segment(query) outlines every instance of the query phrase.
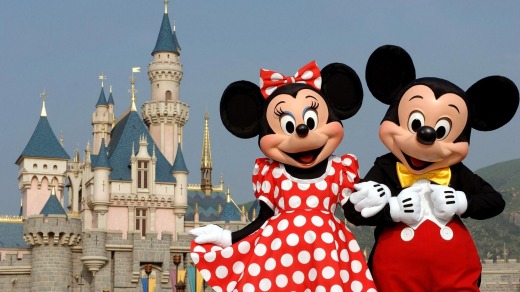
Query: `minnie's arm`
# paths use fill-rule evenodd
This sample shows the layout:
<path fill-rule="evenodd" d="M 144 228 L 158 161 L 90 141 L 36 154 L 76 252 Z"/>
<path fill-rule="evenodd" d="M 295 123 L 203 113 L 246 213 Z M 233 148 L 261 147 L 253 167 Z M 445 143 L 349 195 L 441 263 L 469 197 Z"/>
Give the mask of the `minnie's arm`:
<path fill-rule="evenodd" d="M 235 243 L 239 241 L 260 229 L 263 224 L 271 217 L 274 215 L 274 211 L 264 202 L 260 200 L 260 209 L 258 217 L 252 222 L 241 230 L 236 231 L 231 234 L 232 239 L 232 243 Z"/>

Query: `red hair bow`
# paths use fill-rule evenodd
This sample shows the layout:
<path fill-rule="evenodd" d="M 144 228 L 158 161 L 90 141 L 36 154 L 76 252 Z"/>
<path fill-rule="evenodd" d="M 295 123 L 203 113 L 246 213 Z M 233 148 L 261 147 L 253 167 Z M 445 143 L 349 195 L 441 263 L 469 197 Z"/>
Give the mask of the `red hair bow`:
<path fill-rule="evenodd" d="M 260 88 L 262 95 L 266 98 L 275 90 L 280 87 L 293 83 L 304 83 L 309 85 L 313 87 L 318 90 L 320 90 L 322 81 L 319 69 L 315 61 L 312 61 L 307 64 L 298 70 L 294 76 L 285 76 L 277 72 L 271 70 L 263 69 L 260 70 Z"/>

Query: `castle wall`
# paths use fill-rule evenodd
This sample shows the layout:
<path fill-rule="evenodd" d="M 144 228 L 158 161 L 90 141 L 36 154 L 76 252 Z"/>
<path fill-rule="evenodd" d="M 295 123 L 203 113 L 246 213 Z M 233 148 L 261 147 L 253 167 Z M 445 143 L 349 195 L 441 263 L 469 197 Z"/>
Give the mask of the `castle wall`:
<path fill-rule="evenodd" d="M 40 291 L 54 291 L 59 292 L 66 291 L 71 286 L 72 278 L 72 254 L 69 247 L 60 245 L 54 246 L 44 245 L 34 246 L 32 253 L 33 256 L 31 276 L 32 285 L 30 290 L 35 292 Z"/>
<path fill-rule="evenodd" d="M 487 260 L 482 263 L 482 275 L 481 292 L 520 292 L 520 260 L 516 259 L 510 259 L 508 260 L 500 259 L 495 262 L 492 260 Z"/>

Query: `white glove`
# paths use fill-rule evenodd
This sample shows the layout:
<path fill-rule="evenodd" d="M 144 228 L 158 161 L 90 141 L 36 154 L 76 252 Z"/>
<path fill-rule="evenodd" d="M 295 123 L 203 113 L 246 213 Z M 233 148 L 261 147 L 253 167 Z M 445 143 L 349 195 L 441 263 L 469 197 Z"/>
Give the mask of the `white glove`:
<path fill-rule="evenodd" d="M 401 191 L 397 197 L 390 197 L 389 200 L 390 210 L 390 214 L 394 222 L 402 222 L 408 225 L 413 225 L 421 221 L 424 215 L 424 211 L 421 206 L 421 195 L 418 193 L 423 189 L 423 185 L 412 185 L 412 186 Z"/>
<path fill-rule="evenodd" d="M 366 218 L 373 216 L 383 209 L 386 205 L 390 196 L 390 191 L 386 185 L 371 181 L 359 183 L 354 185 L 354 189 L 358 190 L 350 195 L 349 199 L 354 205 L 356 211 L 361 212 L 361 215 Z"/>
<path fill-rule="evenodd" d="M 467 209 L 468 202 L 465 193 L 461 191 L 457 191 L 450 187 L 441 185 L 431 184 L 430 187 L 432 191 L 430 196 L 433 203 L 433 214 L 440 219 L 449 220 L 456 214 L 459 215 L 463 214 Z"/>
<path fill-rule="evenodd" d="M 210 243 L 217 245 L 224 248 L 232 245 L 231 232 L 230 230 L 225 230 L 218 226 L 213 224 L 210 224 L 203 227 L 193 229 L 188 231 L 189 234 L 196 236 L 194 240 L 197 244 L 201 244 Z"/>

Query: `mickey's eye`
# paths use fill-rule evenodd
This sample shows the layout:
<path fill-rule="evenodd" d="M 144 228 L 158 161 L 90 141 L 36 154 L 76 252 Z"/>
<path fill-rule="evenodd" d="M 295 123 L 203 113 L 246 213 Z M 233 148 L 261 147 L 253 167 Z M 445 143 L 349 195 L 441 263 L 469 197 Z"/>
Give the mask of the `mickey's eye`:
<path fill-rule="evenodd" d="M 294 132 L 295 128 L 295 120 L 293 116 L 289 114 L 283 114 L 280 119 L 280 123 L 282 130 L 286 135 L 290 135 Z"/>
<path fill-rule="evenodd" d="M 436 124 L 435 126 L 436 136 L 438 140 L 442 140 L 446 138 L 449 134 L 451 130 L 451 121 L 448 119 L 440 119 Z"/>
<path fill-rule="evenodd" d="M 421 112 L 415 111 L 411 113 L 411 114 L 408 121 L 408 129 L 412 132 L 416 133 L 418 129 L 424 125 L 424 121 L 425 121 L 424 115 Z"/>
<path fill-rule="evenodd" d="M 314 110 L 310 109 L 310 110 L 305 111 L 303 118 L 305 123 L 309 129 L 310 130 L 314 130 L 317 128 L 318 120 L 317 112 Z"/>

